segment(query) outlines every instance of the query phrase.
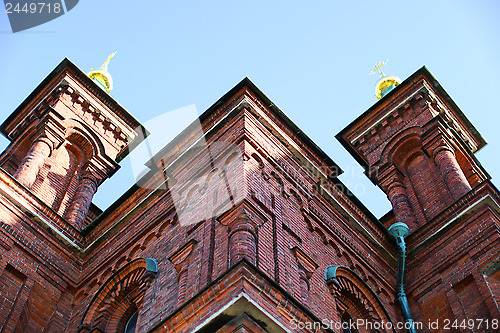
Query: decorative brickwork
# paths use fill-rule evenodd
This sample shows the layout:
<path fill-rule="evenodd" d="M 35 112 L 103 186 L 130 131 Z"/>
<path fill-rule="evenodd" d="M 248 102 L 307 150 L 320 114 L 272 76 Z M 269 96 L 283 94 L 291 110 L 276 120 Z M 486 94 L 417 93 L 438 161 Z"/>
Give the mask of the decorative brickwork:
<path fill-rule="evenodd" d="M 145 292 L 151 285 L 157 273 L 157 265 L 154 259 L 149 258 L 145 259 L 137 259 L 127 264 L 105 281 L 93 298 L 84 314 L 78 330 L 79 333 L 102 332 L 123 332 L 127 321 L 134 312 L 141 309 Z"/>
<path fill-rule="evenodd" d="M 65 216 L 69 223 L 78 229 L 82 230 L 85 226 L 84 222 L 91 204 L 92 203 L 92 199 L 97 190 L 98 185 L 98 181 L 95 176 L 95 174 L 90 169 L 84 172 L 80 178 L 80 182 L 78 186 L 70 207 Z"/>
<path fill-rule="evenodd" d="M 310 295 L 309 296 L 310 284 L 310 279 L 314 271 L 319 267 L 310 257 L 297 247 L 293 247 L 292 251 L 297 261 L 299 272 L 301 292 L 301 300 L 305 305 L 309 305 L 309 301 Z"/>
<path fill-rule="evenodd" d="M 358 275 L 348 268 L 341 266 L 329 266 L 326 271 L 325 278 L 332 294 L 335 298 L 337 302 L 337 310 L 343 318 L 346 313 L 349 318 L 355 322 L 380 322 L 390 323 L 391 320 L 383 305 L 370 287 Z M 373 330 L 361 325 L 357 328 L 361 332 L 369 332 Z"/>
<path fill-rule="evenodd" d="M 438 167 L 442 177 L 445 181 L 448 188 L 452 195 L 453 199 L 457 200 L 472 189 L 455 156 L 455 150 L 451 142 L 444 133 L 443 125 L 439 122 L 435 121 L 429 124 L 426 134 L 422 141 L 429 155 L 432 156 L 434 161 Z"/>
<path fill-rule="evenodd" d="M 264 221 L 255 210 L 251 209 L 247 201 L 242 203 L 230 210 L 219 218 L 221 224 L 227 227 L 229 232 L 228 238 L 229 246 L 229 256 L 231 265 L 243 258 L 247 258 L 251 262 L 255 264 L 256 258 L 256 248 L 257 244 L 256 233 L 257 227 L 262 225 Z"/>
<path fill-rule="evenodd" d="M 406 238 L 406 295 L 415 323 L 425 323 L 418 331 L 431 332 L 430 321 L 488 319 L 491 327 L 476 327 L 476 331 L 494 332 L 491 321 L 499 317 L 500 195 L 473 154 L 486 143 L 425 67 L 409 77 L 336 136 L 365 169 L 369 178 L 383 190 L 394 208 L 379 221 L 337 179 L 343 171 L 248 79 L 242 81 L 199 117 L 199 126 L 191 125 L 146 164 L 152 169 L 104 212 L 91 203 L 98 186 L 117 170 L 118 163 L 147 132 L 132 116 L 67 59 L 62 62 L 0 127 L 1 132 L 13 142 L 0 156 L 0 332 L 123 332 L 127 321 L 138 312 L 136 332 L 342 332 L 341 324 L 363 319 L 374 322 L 398 323 L 404 321 L 396 297 L 397 250 L 387 228 L 395 222 L 406 222 L 411 232 Z M 368 329 L 359 325 L 358 333 Z"/>
<path fill-rule="evenodd" d="M 169 257 L 169 260 L 173 263 L 178 275 L 177 279 L 178 283 L 178 288 L 177 305 L 179 306 L 184 302 L 186 293 L 186 289 L 188 282 L 188 274 L 189 260 L 192 253 L 197 242 L 193 240 L 191 240 L 184 246 Z"/>

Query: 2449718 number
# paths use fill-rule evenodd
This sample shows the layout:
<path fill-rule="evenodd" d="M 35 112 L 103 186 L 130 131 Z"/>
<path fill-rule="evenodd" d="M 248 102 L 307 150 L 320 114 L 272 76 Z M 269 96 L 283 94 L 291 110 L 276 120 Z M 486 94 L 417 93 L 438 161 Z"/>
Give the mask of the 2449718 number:
<path fill-rule="evenodd" d="M 494 319 L 490 320 L 486 319 L 474 318 L 476 319 L 460 320 L 456 320 L 444 319 L 443 323 L 444 325 L 443 329 L 446 330 L 455 329 L 453 330 L 460 329 L 468 329 L 473 330 L 484 329 L 488 329 L 486 330 L 492 329 L 497 330 L 499 327 L 499 319 Z"/>
<path fill-rule="evenodd" d="M 26 3 L 21 7 L 20 3 L 13 3 L 7 2 L 5 4 L 6 12 L 7 14 L 18 13 L 34 14 L 46 12 L 44 13 L 55 13 L 57 14 L 61 12 L 61 3 L 53 3 L 55 4 L 40 2 L 33 2 L 29 4 Z"/>

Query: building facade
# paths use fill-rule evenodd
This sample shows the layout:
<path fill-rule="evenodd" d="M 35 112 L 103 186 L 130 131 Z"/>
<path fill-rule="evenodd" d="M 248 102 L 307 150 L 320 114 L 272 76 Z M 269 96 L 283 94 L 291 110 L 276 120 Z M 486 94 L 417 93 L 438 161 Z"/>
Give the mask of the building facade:
<path fill-rule="evenodd" d="M 241 81 L 148 162 L 149 172 L 103 212 L 91 202 L 100 184 L 118 169 L 118 163 L 148 135 L 143 126 L 104 91 L 112 79 L 105 74 L 92 79 L 65 58 L 1 125 L 0 130 L 12 142 L 0 156 L 0 332 L 399 332 L 406 332 L 405 322 L 419 332 L 462 331 L 496 332 L 500 315 L 500 195 L 473 154 L 487 143 L 425 67 L 398 85 L 336 136 L 339 141 L 366 170 L 366 175 L 386 194 L 394 209 L 379 220 L 337 179 L 342 170 L 248 79 Z"/>

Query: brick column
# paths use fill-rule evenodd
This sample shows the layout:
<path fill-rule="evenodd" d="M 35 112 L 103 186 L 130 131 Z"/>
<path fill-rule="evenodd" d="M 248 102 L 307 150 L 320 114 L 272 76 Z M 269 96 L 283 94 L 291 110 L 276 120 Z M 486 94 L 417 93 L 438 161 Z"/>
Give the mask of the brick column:
<path fill-rule="evenodd" d="M 183 302 L 185 300 L 187 283 L 188 275 L 188 266 L 186 261 L 181 267 L 180 270 L 178 274 L 178 296 L 177 305 L 180 306 Z"/>
<path fill-rule="evenodd" d="M 402 181 L 402 175 L 394 168 L 390 173 L 381 183 L 381 188 L 382 186 L 393 208 L 396 221 L 404 223 L 409 226 L 410 232 L 415 230 L 418 226 L 411 204 Z"/>
<path fill-rule="evenodd" d="M 30 149 L 27 154 L 22 161 L 14 175 L 14 178 L 18 180 L 23 185 L 30 189 L 35 181 L 38 174 L 40 170 L 51 153 L 53 146 L 52 142 L 47 138 L 43 136 L 40 136 L 33 142 Z"/>
<path fill-rule="evenodd" d="M 181 306 L 185 299 L 187 291 L 188 273 L 189 261 L 195 247 L 197 243 L 195 240 L 190 240 L 187 244 L 173 254 L 169 256 L 169 259 L 173 264 L 178 274 L 178 289 L 177 306 Z"/>
<path fill-rule="evenodd" d="M 448 188 L 453 199 L 458 199 L 471 190 L 471 187 L 461 168 L 456 159 L 452 142 L 456 140 L 453 135 L 451 135 L 448 127 L 441 117 L 437 117 L 424 126 L 424 132 L 422 136 L 422 144 L 429 156 L 432 156 L 434 162 L 439 169 L 440 173 Z"/>
<path fill-rule="evenodd" d="M 441 174 L 444 179 L 446 184 L 452 195 L 453 199 L 458 199 L 471 190 L 471 187 L 457 161 L 454 153 L 450 146 L 443 142 L 433 150 L 433 154 L 434 160 L 439 169 Z"/>
<path fill-rule="evenodd" d="M 85 224 L 85 220 L 94 195 L 96 193 L 98 186 L 98 182 L 94 175 L 89 171 L 85 171 L 81 178 L 72 202 L 70 207 L 67 212 L 65 216 L 69 223 L 75 227 L 80 230 L 84 228 Z"/>
<path fill-rule="evenodd" d="M 245 258 L 253 264 L 256 264 L 257 258 L 256 252 L 257 244 L 257 230 L 265 221 L 265 217 L 256 210 L 249 201 L 243 200 L 243 201 L 231 209 L 227 211 L 218 217 L 218 221 L 224 226 L 228 227 L 228 253 L 230 265 L 234 264 L 240 259 Z"/>
<path fill-rule="evenodd" d="M 309 300 L 310 280 L 314 271 L 319 267 L 314 261 L 301 250 L 297 247 L 291 248 L 291 250 L 295 257 L 298 265 L 299 283 L 301 300 L 304 305 L 309 306 Z"/>
<path fill-rule="evenodd" d="M 255 264 L 256 256 L 256 239 L 254 229 L 254 225 L 245 213 L 244 213 L 237 217 L 234 223 L 230 226 L 229 243 L 229 248 L 230 264 L 232 265 L 242 258 L 247 258 L 251 263 Z"/>
<path fill-rule="evenodd" d="M 300 296 L 303 305 L 309 306 L 309 288 L 310 290 L 309 283 L 309 278 L 307 272 L 301 267 L 299 267 L 299 276 Z"/>

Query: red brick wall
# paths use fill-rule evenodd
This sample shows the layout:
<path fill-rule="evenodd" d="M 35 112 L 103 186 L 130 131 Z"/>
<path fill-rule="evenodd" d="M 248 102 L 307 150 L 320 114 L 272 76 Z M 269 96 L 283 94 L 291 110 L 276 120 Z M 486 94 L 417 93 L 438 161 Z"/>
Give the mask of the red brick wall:
<path fill-rule="evenodd" d="M 0 277 L 0 289 L 2 292 L 0 304 L 0 323 L 2 323 L 2 330 L 11 330 L 15 324 L 16 317 L 19 316 L 19 308 L 15 306 L 20 302 L 22 302 L 21 294 L 23 285 L 27 277 L 8 264 Z"/>
<path fill-rule="evenodd" d="M 51 204 L 62 215 L 74 192 L 81 159 L 63 150 L 54 153 L 45 165 L 33 190 L 49 206 L 45 206 L 23 188 L 10 185 L 4 176 L 0 187 L 2 198 L 0 209 L 0 281 L 8 292 L 0 295 L 9 306 L 0 306 L 0 320 L 9 323 L 9 331 L 52 332 L 63 331 L 76 332 L 86 310 L 99 289 L 117 272 L 136 258 L 154 258 L 158 265 L 158 272 L 150 287 L 144 290 L 144 299 L 138 300 L 140 311 L 137 332 L 147 332 L 222 275 L 242 256 L 253 264 L 280 288 L 302 303 L 303 307 L 320 319 L 339 320 L 342 306 L 325 282 L 325 268 L 330 265 L 341 265 L 351 269 L 360 287 L 363 280 L 378 298 L 394 323 L 403 320 L 394 293 L 397 254 L 390 240 L 331 179 L 332 168 L 294 132 L 247 87 L 243 87 L 203 121 L 202 126 L 211 150 L 195 150 L 181 156 L 199 137 L 199 133 L 189 133 L 163 154 L 164 166 L 180 159 L 167 170 L 170 189 L 157 188 L 161 173 L 151 177 L 144 188 L 138 188 L 112 211 L 105 213 L 83 234 L 60 219 L 48 219 Z M 452 201 L 431 157 L 422 153 L 405 165 L 403 182 L 420 227 L 407 240 L 409 251 L 407 285 L 409 302 L 417 320 L 449 319 L 475 317 L 498 318 L 498 287 L 496 274 L 484 278 L 482 269 L 493 262 L 500 249 L 498 212 L 494 202 L 500 202 L 497 190 L 488 182 L 482 183 L 458 201 Z M 419 101 L 407 106 L 402 114 L 388 119 L 385 129 L 360 146 L 370 162 L 381 156 L 383 137 L 429 121 L 433 112 Z M 74 94 L 63 93 L 54 107 L 61 112 L 77 113 L 88 123 L 94 115 L 84 111 Z M 272 293 L 268 288 L 265 296 L 255 291 L 250 295 L 270 313 L 280 312 L 279 320 L 291 320 L 293 310 L 272 308 L 268 299 Z M 220 330 L 258 330 L 256 322 L 240 317 Z M 104 136 L 104 148 L 110 156 L 116 153 L 109 137 Z M 210 298 L 227 297 L 219 283 Z M 99 124 L 92 125 L 93 131 L 111 135 Z M 252 272 L 256 286 L 265 278 Z M 245 98 L 245 106 L 232 111 Z M 366 300 L 358 300 L 351 304 L 367 304 Z M 223 304 L 219 304 L 209 311 L 216 312 Z M 470 160 L 462 156 L 459 163 Z M 467 178 L 475 177 L 467 170 Z M 124 304 L 117 302 L 112 305 L 118 307 Z M 224 123 L 215 127 L 222 118 Z"/>
<path fill-rule="evenodd" d="M 251 113 L 244 111 L 209 141 L 234 142 L 245 154 L 244 172 L 235 173 L 230 180 L 237 183 L 243 181 L 239 177 L 244 175 L 248 188 L 245 196 L 250 208 L 249 214 L 254 214 L 256 241 L 256 265 L 299 300 L 304 294 L 303 280 L 300 276 L 297 260 L 291 250 L 294 246 L 303 250 L 319 267 L 309 277 L 308 301 L 310 309 L 321 318 L 336 319 L 331 309 L 335 302 L 324 283 L 324 272 L 327 265 L 342 264 L 356 270 L 380 296 L 392 317 L 396 310 L 392 293 L 394 282 L 394 265 L 378 254 L 368 240 L 359 237 L 359 233 L 314 188 L 314 179 L 288 151 L 286 147 L 273 138 Z M 141 257 L 153 257 L 158 261 L 159 273 L 145 297 L 143 309 L 155 308 L 140 315 L 138 327 L 141 332 L 175 309 L 178 304 L 178 273 L 169 259 L 174 252 L 193 238 L 197 243 L 188 259 L 187 283 L 184 293 L 187 300 L 229 268 L 230 256 L 229 238 L 230 228 L 216 218 L 185 226 L 176 220 L 170 194 L 160 192 L 158 197 L 139 210 L 116 234 L 109 235 L 103 243 L 86 257 L 80 292 L 84 295 L 77 301 L 71 327 L 75 329 L 80 318 L 78 314 L 82 312 L 102 282 L 130 259 Z M 200 216 L 206 207 L 201 204 L 204 198 L 197 190 L 203 187 L 207 197 L 215 201 L 207 206 L 217 208 L 225 188 L 207 185 L 206 176 L 212 177 L 210 168 L 199 172 L 207 163 L 195 155 L 190 160 L 184 161 L 178 170 L 171 172 L 178 182 L 185 184 L 183 194 L 191 193 L 189 201 L 199 204 L 189 206 L 192 217 Z M 309 223 L 301 211 L 300 205 L 313 209 L 314 213 L 308 213 Z M 214 158 L 214 165 L 220 169 L 225 159 Z M 216 172 L 215 184 L 221 185 L 221 173 Z M 335 191 L 332 185 L 331 190 L 338 197 L 343 199 L 343 194 Z M 307 188 L 298 189 L 298 181 Z M 366 217 L 357 223 L 369 223 Z M 337 236 L 334 230 L 342 233 Z M 135 202 L 142 200 L 136 197 Z"/>

